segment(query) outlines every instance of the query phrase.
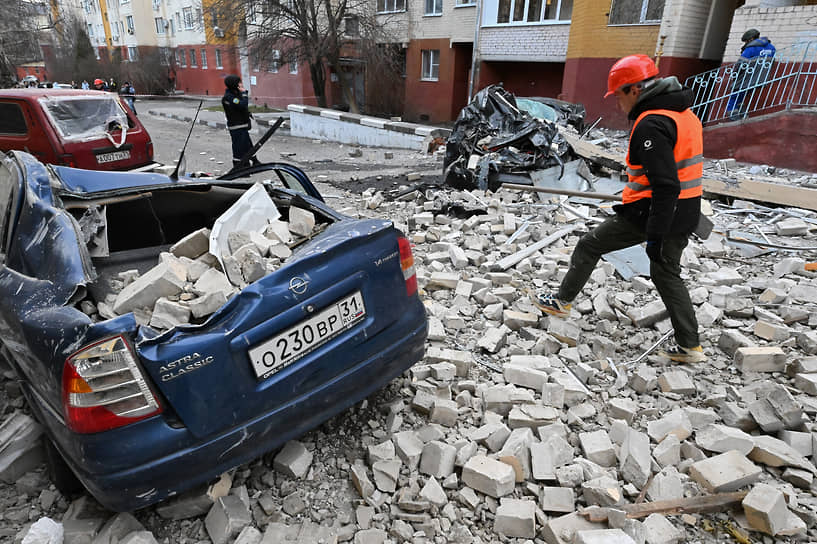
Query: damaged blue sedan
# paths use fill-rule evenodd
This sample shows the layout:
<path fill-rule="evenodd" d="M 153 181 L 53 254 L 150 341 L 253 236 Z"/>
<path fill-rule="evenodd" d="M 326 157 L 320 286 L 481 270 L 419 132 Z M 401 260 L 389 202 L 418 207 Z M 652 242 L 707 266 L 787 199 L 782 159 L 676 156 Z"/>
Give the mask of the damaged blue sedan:
<path fill-rule="evenodd" d="M 15 151 L 0 158 L 0 354 L 14 369 L 29 406 L 47 434 L 48 464 L 58 488 L 74 477 L 104 506 L 114 511 L 130 511 L 166 499 L 285 444 L 371 394 L 422 358 L 427 331 L 426 315 L 418 294 L 410 243 L 388 220 L 354 219 L 330 209 L 302 170 L 282 162 L 260 165 L 217 179 L 147 173 L 99 172 L 44 165 L 27 153 Z"/>

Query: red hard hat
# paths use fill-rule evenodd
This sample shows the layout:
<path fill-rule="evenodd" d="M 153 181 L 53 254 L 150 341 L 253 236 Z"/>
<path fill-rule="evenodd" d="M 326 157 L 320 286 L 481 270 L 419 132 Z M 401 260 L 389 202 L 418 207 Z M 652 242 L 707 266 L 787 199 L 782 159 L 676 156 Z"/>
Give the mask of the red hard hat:
<path fill-rule="evenodd" d="M 615 91 L 623 86 L 637 83 L 658 75 L 658 69 L 652 59 L 645 55 L 641 54 L 637 54 L 624 57 L 620 59 L 611 67 L 608 77 L 608 91 L 604 96 L 605 98 L 613 94 Z"/>
<path fill-rule="evenodd" d="M 104 84 L 104 81 L 101 79 L 98 78 L 94 80 L 94 85 L 100 85 Z"/>

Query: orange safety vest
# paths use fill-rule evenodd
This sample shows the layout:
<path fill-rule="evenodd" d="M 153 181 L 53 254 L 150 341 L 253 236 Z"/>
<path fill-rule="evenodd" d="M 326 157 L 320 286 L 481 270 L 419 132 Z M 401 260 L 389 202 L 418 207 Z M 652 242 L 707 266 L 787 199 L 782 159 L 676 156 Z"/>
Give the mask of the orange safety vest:
<path fill-rule="evenodd" d="M 677 140 L 673 150 L 681 191 L 678 198 L 683 199 L 698 197 L 702 195 L 702 185 L 701 181 L 703 170 L 702 139 L 702 126 L 700 120 L 689 108 L 681 112 L 661 109 L 644 111 L 637 118 L 630 134 L 630 138 L 638 123 L 647 115 L 659 114 L 670 118 L 675 122 L 677 129 Z M 629 149 L 626 157 L 627 171 L 629 180 L 622 193 L 622 202 L 626 204 L 640 199 L 653 197 L 650 184 L 643 166 L 631 163 Z"/>

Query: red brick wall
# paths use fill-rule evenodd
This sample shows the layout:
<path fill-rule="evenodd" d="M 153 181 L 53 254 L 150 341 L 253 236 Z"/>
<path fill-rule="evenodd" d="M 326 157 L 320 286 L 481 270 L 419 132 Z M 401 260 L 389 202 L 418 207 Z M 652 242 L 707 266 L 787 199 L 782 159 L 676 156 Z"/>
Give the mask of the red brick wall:
<path fill-rule="evenodd" d="M 502 82 L 505 89 L 520 97 L 535 96 L 558 98 L 561 93 L 565 67 L 564 63 L 499 62 L 481 62 L 479 72 L 479 84 L 475 90 L 476 91 L 489 85 Z"/>
<path fill-rule="evenodd" d="M 261 105 L 265 104 L 271 107 L 286 109 L 288 104 L 296 104 L 317 105 L 317 100 L 314 93 L 308 65 L 304 64 L 299 65 L 297 74 L 289 74 L 289 64 L 281 64 L 277 73 L 272 73 L 265 70 L 254 71 L 251 69 L 250 75 L 256 77 L 256 85 L 249 86 L 245 81 L 245 87 L 250 88 L 250 95 L 253 103 Z"/>
<path fill-rule="evenodd" d="M 176 75 L 176 89 L 192 95 L 222 95 L 224 91 L 223 79 L 228 75 L 233 74 L 240 75 L 240 65 L 236 49 L 231 46 L 227 47 L 219 47 L 212 45 L 193 44 L 180 46 L 174 50 L 182 49 L 188 57 L 186 68 L 175 63 L 174 67 Z M 191 67 L 189 61 L 189 49 L 196 50 L 197 66 Z M 222 49 L 222 68 L 217 68 L 215 49 Z M 206 49 L 208 68 L 202 68 L 200 51 Z"/>
<path fill-rule="evenodd" d="M 405 83 L 406 87 L 404 117 L 407 121 L 424 122 L 435 122 L 448 121 L 452 119 L 452 98 L 454 87 L 454 55 L 448 39 L 428 39 L 426 40 L 415 40 L 409 43 L 406 60 L 406 74 Z M 422 50 L 435 50 L 440 50 L 439 81 L 422 81 Z"/>

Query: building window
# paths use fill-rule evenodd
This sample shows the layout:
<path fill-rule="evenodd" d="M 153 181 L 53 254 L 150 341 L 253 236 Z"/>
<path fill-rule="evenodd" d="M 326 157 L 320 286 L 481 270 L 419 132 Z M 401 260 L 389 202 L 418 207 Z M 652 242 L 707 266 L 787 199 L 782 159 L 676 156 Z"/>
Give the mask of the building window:
<path fill-rule="evenodd" d="M 152 4 L 153 8 L 154 11 L 158 11 L 160 9 L 161 5 L 161 0 L 152 0 Z"/>
<path fill-rule="evenodd" d="M 207 62 L 206 50 L 202 48 L 200 52 L 201 56 L 201 67 L 202 69 L 206 69 L 208 67 Z"/>
<path fill-rule="evenodd" d="M 553 21 L 569 21 L 572 15 L 573 0 L 499 0 L 496 24 L 518 24 Z"/>
<path fill-rule="evenodd" d="M 280 62 L 280 50 L 273 50 L 272 55 L 272 59 L 267 70 L 272 73 L 278 73 Z"/>
<path fill-rule="evenodd" d="M 159 54 L 160 64 L 165 66 L 170 65 L 170 49 L 167 47 L 159 47 Z"/>
<path fill-rule="evenodd" d="M 422 75 L 420 79 L 428 81 L 437 81 L 439 77 L 439 62 L 440 50 L 422 50 Z"/>
<path fill-rule="evenodd" d="M 292 74 L 297 74 L 298 72 L 298 60 L 296 55 L 291 55 L 289 59 L 288 65 L 289 67 L 289 73 Z"/>
<path fill-rule="evenodd" d="M 405 11 L 405 0 L 377 0 L 377 10 L 379 13 L 398 12 Z"/>
<path fill-rule="evenodd" d="M 197 61 L 197 57 L 195 49 L 191 49 L 189 50 L 190 60 L 190 66 L 193 67 L 197 67 L 198 63 Z"/>
<path fill-rule="evenodd" d="M 216 67 L 220 69 L 223 68 L 222 59 L 222 53 L 220 49 L 215 49 L 215 51 Z"/>
<path fill-rule="evenodd" d="M 251 1 L 247 6 L 248 13 L 247 15 L 247 19 L 249 23 L 256 23 L 257 19 L 257 9 L 254 1 Z"/>
<path fill-rule="evenodd" d="M 476 5 L 476 0 L 456 0 L 456 6 L 467 6 Z"/>
<path fill-rule="evenodd" d="M 170 22 L 171 35 L 175 36 L 176 31 L 176 27 L 175 22 L 173 18 L 171 18 L 169 22 Z"/>
<path fill-rule="evenodd" d="M 608 24 L 613 25 L 660 23 L 663 13 L 665 4 L 665 0 L 613 0 L 609 16 Z"/>
<path fill-rule="evenodd" d="M 133 34 L 135 30 L 133 16 L 129 15 L 127 16 L 126 17 L 126 22 L 127 30 L 129 34 Z"/>
<path fill-rule="evenodd" d="M 155 20 L 156 30 L 157 34 L 161 35 L 165 34 L 165 23 L 162 17 L 157 17 L 153 20 Z"/>
<path fill-rule="evenodd" d="M 128 49 L 128 57 L 131 62 L 137 61 L 138 59 L 138 51 L 137 47 L 133 46 L 129 46 Z"/>
<path fill-rule="evenodd" d="M 179 64 L 183 67 L 187 67 L 187 62 L 185 50 L 181 49 L 177 51 L 177 59 L 179 60 Z"/>
<path fill-rule="evenodd" d="M 92 24 L 88 24 L 88 34 L 89 38 L 94 38 L 95 34 L 94 33 L 94 28 Z"/>
<path fill-rule="evenodd" d="M 184 22 L 184 28 L 189 30 L 194 28 L 193 10 L 192 7 L 183 7 L 182 11 Z"/>
<path fill-rule="evenodd" d="M 181 17 L 179 12 L 176 12 L 175 15 L 176 27 L 180 32 L 183 28 L 181 22 Z"/>
<path fill-rule="evenodd" d="M 424 15 L 442 15 L 442 0 L 425 0 L 425 8 Z"/>

